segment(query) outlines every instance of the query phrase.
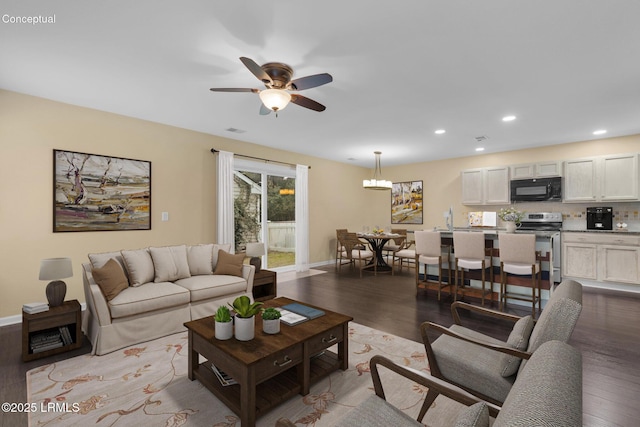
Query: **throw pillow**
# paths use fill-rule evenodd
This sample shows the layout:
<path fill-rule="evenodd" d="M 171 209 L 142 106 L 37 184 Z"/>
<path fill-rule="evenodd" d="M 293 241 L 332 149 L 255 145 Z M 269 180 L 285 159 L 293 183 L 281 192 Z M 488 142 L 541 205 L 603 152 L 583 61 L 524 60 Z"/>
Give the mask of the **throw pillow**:
<path fill-rule="evenodd" d="M 455 427 L 488 427 L 490 424 L 490 417 L 488 407 L 485 402 L 479 402 L 461 411 L 456 421 Z"/>
<path fill-rule="evenodd" d="M 533 319 L 531 315 L 520 318 L 515 324 L 506 342 L 509 347 L 522 351 L 526 351 L 534 325 Z M 501 357 L 501 365 L 503 368 L 500 374 L 504 377 L 508 377 L 516 373 L 522 360 L 521 358 L 514 356 L 503 354 Z"/>
<path fill-rule="evenodd" d="M 135 287 L 146 283 L 153 282 L 155 274 L 154 265 L 149 251 L 146 249 L 130 250 L 126 250 L 120 251 L 125 262 L 126 268 L 129 273 L 130 284 Z"/>
<path fill-rule="evenodd" d="M 114 259 L 112 258 L 107 261 L 103 267 L 92 269 L 92 275 L 106 299 L 108 302 L 114 298 L 121 292 L 129 286 L 127 278 L 120 264 Z"/>
<path fill-rule="evenodd" d="M 220 275 L 232 275 L 242 277 L 242 268 L 245 257 L 244 253 L 235 254 L 231 254 L 223 250 L 219 250 L 218 255 L 218 260 L 216 268 L 213 274 Z"/>
<path fill-rule="evenodd" d="M 187 258 L 187 253 L 185 244 L 180 246 L 160 247 L 153 247 L 149 248 L 154 267 L 155 275 L 153 282 L 168 282 L 190 277 L 191 276 Z"/>
<path fill-rule="evenodd" d="M 213 245 L 212 254 L 212 269 L 215 270 L 217 266 L 218 260 L 218 254 L 219 250 L 222 250 L 228 253 L 230 253 L 231 249 L 231 244 L 215 244 Z"/>
<path fill-rule="evenodd" d="M 191 276 L 199 275 L 209 275 L 213 273 L 213 266 L 212 262 L 213 258 L 213 244 L 202 244 L 200 245 L 189 246 L 187 249 L 187 259 Z"/>
<path fill-rule="evenodd" d="M 96 253 L 88 254 L 89 259 L 92 266 L 92 268 L 100 268 L 104 266 L 110 259 L 113 259 L 119 263 L 123 270 L 126 276 L 128 277 L 124 260 L 120 251 L 113 251 L 115 252 Z"/>

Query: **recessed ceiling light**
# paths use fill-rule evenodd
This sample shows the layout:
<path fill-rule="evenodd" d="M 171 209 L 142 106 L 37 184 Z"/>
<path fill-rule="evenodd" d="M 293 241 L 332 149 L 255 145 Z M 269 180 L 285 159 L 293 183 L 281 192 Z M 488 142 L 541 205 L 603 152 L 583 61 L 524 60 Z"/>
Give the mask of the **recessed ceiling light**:
<path fill-rule="evenodd" d="M 436 134 L 440 135 L 445 133 L 447 131 L 443 129 L 439 129 L 435 131 L 435 135 Z"/>
<path fill-rule="evenodd" d="M 484 147 L 478 147 L 474 150 L 477 152 L 479 152 L 484 151 Z"/>
<path fill-rule="evenodd" d="M 593 132 L 593 135 L 601 135 L 607 133 L 607 130 L 601 129 L 599 130 L 597 130 Z"/>
<path fill-rule="evenodd" d="M 510 115 L 508 116 L 506 116 L 502 118 L 502 121 L 507 122 L 508 122 L 512 121 L 516 119 L 516 116 Z"/>

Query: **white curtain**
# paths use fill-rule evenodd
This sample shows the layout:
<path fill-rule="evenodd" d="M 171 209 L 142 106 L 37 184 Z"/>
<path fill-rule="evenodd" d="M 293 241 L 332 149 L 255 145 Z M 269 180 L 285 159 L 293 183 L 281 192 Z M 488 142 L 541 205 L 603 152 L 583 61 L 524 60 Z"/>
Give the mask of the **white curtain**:
<path fill-rule="evenodd" d="M 219 150 L 217 160 L 217 243 L 231 244 L 231 248 L 232 254 L 235 250 L 234 215 L 233 181 L 234 163 L 234 153 Z"/>
<path fill-rule="evenodd" d="M 296 237 L 296 251 L 295 255 L 297 272 L 305 272 L 309 270 L 309 218 L 308 195 L 308 166 L 304 165 L 296 165 L 295 197 Z"/>

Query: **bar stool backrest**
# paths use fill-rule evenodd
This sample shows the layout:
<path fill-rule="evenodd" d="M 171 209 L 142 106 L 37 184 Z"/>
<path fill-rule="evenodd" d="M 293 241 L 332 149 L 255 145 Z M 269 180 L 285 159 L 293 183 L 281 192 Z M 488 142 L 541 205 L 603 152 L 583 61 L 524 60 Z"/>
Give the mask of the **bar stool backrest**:
<path fill-rule="evenodd" d="M 484 233 L 478 232 L 453 232 L 454 248 L 455 257 L 459 259 L 470 259 L 481 260 L 485 259 L 485 237 Z"/>
<path fill-rule="evenodd" d="M 415 249 L 416 255 L 422 255 L 428 257 L 437 257 L 441 255 L 441 233 L 437 231 L 414 231 L 415 245 Z"/>
<path fill-rule="evenodd" d="M 508 263 L 527 264 L 532 265 L 536 263 L 536 257 L 535 242 L 536 238 L 534 234 L 523 234 L 501 233 L 498 235 L 499 241 L 500 261 L 504 263 Z"/>

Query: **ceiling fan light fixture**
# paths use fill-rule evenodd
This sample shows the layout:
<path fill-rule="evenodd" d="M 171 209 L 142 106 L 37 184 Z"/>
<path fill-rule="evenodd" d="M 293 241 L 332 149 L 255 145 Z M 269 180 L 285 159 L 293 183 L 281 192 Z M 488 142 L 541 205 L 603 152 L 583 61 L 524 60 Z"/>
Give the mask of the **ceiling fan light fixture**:
<path fill-rule="evenodd" d="M 375 168 L 373 178 L 369 180 L 363 180 L 363 188 L 367 189 L 376 190 L 390 190 L 392 187 L 392 182 L 382 179 L 381 174 L 381 168 L 380 161 L 381 151 L 375 151 L 374 153 L 376 157 L 375 164 Z"/>
<path fill-rule="evenodd" d="M 291 94 L 285 90 L 277 89 L 267 89 L 260 91 L 259 96 L 264 105 L 271 110 L 275 112 L 280 111 L 286 107 L 291 100 Z"/>

